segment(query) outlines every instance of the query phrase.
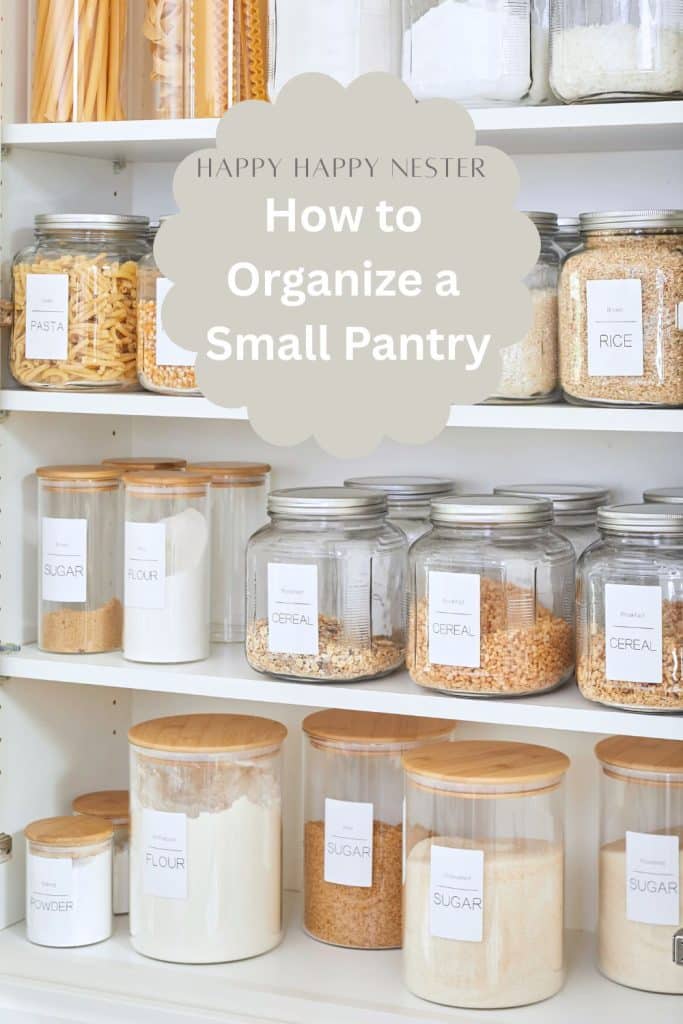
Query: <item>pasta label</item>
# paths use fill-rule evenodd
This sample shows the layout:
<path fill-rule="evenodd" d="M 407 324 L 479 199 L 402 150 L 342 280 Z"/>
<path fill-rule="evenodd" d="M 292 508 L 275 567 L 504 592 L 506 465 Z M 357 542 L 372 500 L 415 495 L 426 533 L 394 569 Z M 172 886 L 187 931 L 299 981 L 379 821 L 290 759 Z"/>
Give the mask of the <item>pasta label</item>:
<path fill-rule="evenodd" d="M 68 322 L 69 278 L 67 274 L 29 274 L 26 278 L 26 358 L 33 360 L 63 360 L 67 358 L 68 344 Z"/>

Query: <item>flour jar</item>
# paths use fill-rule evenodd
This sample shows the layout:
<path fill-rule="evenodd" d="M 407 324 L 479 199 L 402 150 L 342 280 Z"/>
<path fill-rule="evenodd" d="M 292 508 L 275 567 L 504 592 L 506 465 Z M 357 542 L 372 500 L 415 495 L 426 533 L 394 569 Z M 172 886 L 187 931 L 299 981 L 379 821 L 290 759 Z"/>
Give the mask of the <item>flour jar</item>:
<path fill-rule="evenodd" d="M 308 716 L 301 725 L 305 734 L 304 927 L 312 937 L 338 946 L 372 949 L 400 947 L 402 940 L 403 827 L 403 784 L 402 753 L 451 737 L 456 723 L 436 719 L 340 710 L 324 710 Z"/>
<path fill-rule="evenodd" d="M 74 814 L 99 818 L 109 822 L 113 829 L 112 864 L 112 874 L 113 886 L 112 891 L 113 913 L 117 915 L 127 914 L 129 909 L 129 842 L 130 838 L 129 815 L 129 795 L 127 790 L 112 790 L 83 794 L 73 800 L 72 807 Z"/>
<path fill-rule="evenodd" d="M 670 504 L 683 504 L 683 486 L 673 486 L 669 487 L 650 489 L 644 492 L 643 497 L 643 501 L 647 503 Z"/>
<path fill-rule="evenodd" d="M 278 722 L 252 716 L 225 714 L 197 714 L 158 719 L 135 725 L 129 730 L 131 781 L 131 887 L 130 928 L 133 948 L 151 958 L 180 963 L 219 963 L 260 955 L 278 944 L 282 936 L 281 858 L 282 854 L 281 749 L 287 730 Z"/>
<path fill-rule="evenodd" d="M 404 979 L 408 988 L 419 997 L 441 1004 L 470 1008 L 501 1008 L 531 1004 L 553 996 L 564 984 L 564 777 L 570 762 L 564 754 L 546 747 L 506 741 L 457 741 L 416 750 L 403 756 L 406 775 L 406 862 L 404 912 Z"/>
<path fill-rule="evenodd" d="M 75 947 L 98 943 L 110 937 L 113 929 L 112 906 L 112 824 L 102 819 L 85 816 L 71 816 L 42 819 L 27 826 L 24 832 L 27 842 L 26 879 L 26 933 L 29 941 L 39 945 L 54 947 Z"/>
<path fill-rule="evenodd" d="M 383 476 L 352 477 L 344 481 L 344 486 L 376 490 L 386 494 L 388 510 L 387 519 L 405 533 L 410 544 L 431 529 L 430 514 L 430 503 L 432 498 L 455 491 L 455 481 L 449 478 L 425 476 Z"/>
<path fill-rule="evenodd" d="M 610 979 L 633 988 L 683 995 L 683 970 L 672 957 L 674 933 L 683 925 L 683 741 L 617 736 L 602 740 L 596 747 L 596 755 L 600 763 L 599 960 L 600 970 Z"/>
<path fill-rule="evenodd" d="M 571 541 L 577 557 L 599 537 L 597 529 L 597 511 L 600 506 L 608 502 L 610 497 L 609 491 L 604 488 L 578 484 L 515 484 L 494 487 L 494 494 L 545 498 L 551 501 L 553 508 L 554 523 L 559 533 Z"/>
<path fill-rule="evenodd" d="M 138 456 L 131 457 L 114 457 L 101 460 L 103 465 L 117 467 L 122 473 L 137 471 L 162 470 L 181 470 L 186 468 L 186 460 L 172 457 Z"/>
<path fill-rule="evenodd" d="M 165 663 L 191 662 L 209 657 L 210 537 L 209 476 L 164 470 L 125 474 L 124 632 L 123 637 L 123 656 L 134 661 Z"/>

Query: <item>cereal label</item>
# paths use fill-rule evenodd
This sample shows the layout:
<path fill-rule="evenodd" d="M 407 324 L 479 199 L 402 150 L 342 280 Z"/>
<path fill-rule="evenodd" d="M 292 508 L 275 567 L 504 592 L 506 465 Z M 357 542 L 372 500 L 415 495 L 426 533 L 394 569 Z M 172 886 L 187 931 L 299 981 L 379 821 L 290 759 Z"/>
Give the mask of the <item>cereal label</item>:
<path fill-rule="evenodd" d="M 63 603 L 84 603 L 87 599 L 87 520 L 81 519 L 42 517 L 42 562 L 41 566 L 42 600 Z"/>
<path fill-rule="evenodd" d="M 626 832 L 626 911 L 628 920 L 646 924 L 680 926 L 680 902 L 679 841 L 677 835 L 668 835 Z"/>
<path fill-rule="evenodd" d="M 642 377 L 644 372 L 642 310 L 642 287 L 640 279 L 586 281 L 586 290 L 588 334 L 588 376 L 615 376 Z"/>
<path fill-rule="evenodd" d="M 624 681 L 648 684 L 662 684 L 662 594 L 659 586 L 649 586 L 618 584 L 605 584 L 606 659 L 606 679 Z"/>
<path fill-rule="evenodd" d="M 373 804 L 369 803 L 337 800 L 325 798 L 325 833 L 324 880 L 329 883 L 368 888 L 372 887 L 373 843 Z"/>
<path fill-rule="evenodd" d="M 178 900 L 186 900 L 188 895 L 187 886 L 188 867 L 187 848 L 187 819 L 183 813 L 163 812 L 143 808 L 142 815 L 143 849 L 144 853 L 143 876 L 144 891 L 146 895 Z"/>
<path fill-rule="evenodd" d="M 430 893 L 430 934 L 434 937 L 470 942 L 481 942 L 483 938 L 484 887 L 484 852 L 479 850 L 466 850 L 449 847 L 443 847 L 432 844 L 431 850 Z"/>
<path fill-rule="evenodd" d="M 27 359 L 36 360 L 66 360 L 68 353 L 68 324 L 69 278 L 67 274 L 30 274 L 26 274 L 26 327 L 25 354 Z"/>
<path fill-rule="evenodd" d="M 319 655 L 318 617 L 318 589 L 317 566 L 309 565 L 278 563 L 268 563 L 268 652 L 309 655 Z"/>
<path fill-rule="evenodd" d="M 428 576 L 429 608 L 428 622 L 429 636 L 429 659 L 431 664 L 480 668 L 480 578 L 478 574 L 429 571 Z"/>

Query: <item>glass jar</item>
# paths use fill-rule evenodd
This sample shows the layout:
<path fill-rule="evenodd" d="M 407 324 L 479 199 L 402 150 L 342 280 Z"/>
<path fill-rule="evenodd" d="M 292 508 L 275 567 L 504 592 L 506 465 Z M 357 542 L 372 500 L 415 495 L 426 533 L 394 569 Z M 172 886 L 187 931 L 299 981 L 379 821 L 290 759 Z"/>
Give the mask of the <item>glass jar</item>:
<path fill-rule="evenodd" d="M 406 535 L 410 544 L 431 529 L 430 514 L 430 502 L 433 497 L 454 492 L 456 484 L 454 480 L 440 477 L 418 476 L 370 476 L 351 478 L 344 481 L 344 486 L 357 488 L 377 490 L 386 494 L 388 506 L 388 520 L 403 531 Z"/>
<path fill-rule="evenodd" d="M 597 509 L 610 500 L 610 494 L 607 489 L 585 485 L 543 484 L 519 484 L 494 487 L 494 494 L 545 498 L 550 501 L 553 507 L 554 524 L 559 532 L 572 543 L 577 557 L 591 544 L 600 537 L 597 528 Z"/>
<path fill-rule="evenodd" d="M 157 663 L 177 663 L 201 660 L 209 655 L 210 553 L 210 511 L 208 490 L 211 477 L 174 471 L 157 470 L 147 472 L 129 473 L 124 476 L 125 494 L 124 615 L 123 654 L 128 660 Z"/>
<path fill-rule="evenodd" d="M 121 569 L 121 516 L 120 473 L 117 468 L 100 466 L 51 466 L 37 468 L 39 534 L 38 549 L 38 645 L 41 650 L 57 653 L 79 654 L 108 652 L 120 649 L 122 640 Z"/>
<path fill-rule="evenodd" d="M 571 543 L 552 529 L 552 507 L 549 501 L 524 497 L 476 496 L 444 497 L 432 501 L 432 531 L 412 546 L 409 558 L 409 606 L 407 666 L 414 681 L 427 688 L 471 696 L 517 696 L 550 691 L 569 679 L 574 667 L 574 553 Z"/>
<path fill-rule="evenodd" d="M 211 531 L 211 641 L 224 643 L 244 642 L 245 634 L 246 553 L 249 538 L 267 522 L 266 499 L 269 488 L 270 465 L 263 463 L 237 462 L 202 462 L 189 465 L 187 471 L 210 475 Z"/>
<path fill-rule="evenodd" d="M 281 723 L 249 715 L 203 714 L 158 719 L 133 726 L 129 731 L 131 778 L 131 879 L 130 930 L 133 949 L 151 958 L 178 963 L 220 963 L 255 956 L 277 946 L 283 935 L 281 864 L 282 854 L 281 749 L 287 730 Z"/>
<path fill-rule="evenodd" d="M 577 567 L 577 681 L 584 696 L 597 702 L 636 710 L 669 712 L 683 709 L 683 508 L 675 505 L 642 504 L 609 506 L 598 510 L 598 528 L 602 539 L 583 554 Z"/>
<path fill-rule="evenodd" d="M 13 295 L 14 319 L 10 351 L 10 369 L 17 382 L 31 388 L 64 391 L 96 390 L 115 391 L 137 388 L 136 356 L 137 342 L 136 310 L 137 262 L 149 251 L 144 232 L 148 222 L 146 217 L 107 215 L 43 214 L 35 218 L 35 243 L 18 253 L 13 264 Z"/>
<path fill-rule="evenodd" d="M 664 406 L 683 405 L 683 325 L 678 312 L 683 302 L 683 211 L 629 211 L 581 215 L 582 245 L 567 256 L 561 269 L 559 291 L 560 380 L 566 399 L 571 403 Z"/>
<path fill-rule="evenodd" d="M 405 984 L 417 996 L 437 1003 L 468 1008 L 499 1008 L 526 1005 L 548 998 L 560 990 L 565 980 L 564 939 L 564 778 L 570 759 L 556 750 L 530 744 L 502 741 L 470 740 L 438 745 L 406 754 L 406 855 L 403 959 Z"/>
<path fill-rule="evenodd" d="M 656 992 L 683 995 L 683 971 L 672 956 L 674 933 L 683 923 L 683 741 L 615 736 L 601 741 L 595 748 L 600 765 L 599 950 L 599 969 L 610 979 L 626 986 Z"/>
<path fill-rule="evenodd" d="M 0 833 L 0 866 L 8 862 L 11 858 L 13 845 L 11 836 L 5 833 Z"/>
<path fill-rule="evenodd" d="M 38 820 L 27 826 L 24 833 L 27 841 L 26 876 L 26 935 L 29 942 L 50 947 L 76 947 L 94 944 L 109 939 L 113 929 L 112 906 L 112 825 L 104 820 L 87 816 L 71 816 Z"/>
<path fill-rule="evenodd" d="M 247 548 L 247 621 L 246 656 L 253 669 L 282 678 L 321 681 L 362 680 L 387 675 L 402 665 L 405 654 L 405 587 L 407 540 L 403 533 L 387 521 L 387 500 L 380 492 L 334 487 L 275 490 L 268 497 L 268 513 L 272 522 L 252 537 Z"/>
<path fill-rule="evenodd" d="M 339 946 L 368 949 L 394 948 L 402 945 L 403 825 L 403 773 L 401 755 L 409 750 L 451 737 L 456 723 L 442 720 L 356 711 L 326 710 L 309 715 L 303 722 L 305 741 L 304 929 L 316 939 Z"/>
<path fill-rule="evenodd" d="M 115 790 L 83 794 L 72 801 L 72 811 L 77 815 L 85 815 L 105 820 L 111 824 L 113 831 L 112 858 L 112 907 L 114 915 L 124 915 L 129 913 L 129 851 L 130 835 L 129 812 L 129 794 L 127 790 Z"/>
<path fill-rule="evenodd" d="M 102 460 L 102 465 L 117 467 L 122 473 L 135 471 L 164 470 L 182 470 L 186 468 L 186 460 L 172 457 L 137 456 L 133 457 L 113 457 Z"/>
<path fill-rule="evenodd" d="M 643 501 L 647 503 L 670 504 L 683 504 L 683 486 L 679 487 L 670 487 L 651 489 L 644 492 L 643 497 Z"/>
<path fill-rule="evenodd" d="M 565 256 L 580 245 L 581 239 L 578 217 L 558 217 L 557 222 L 557 232 L 555 238 L 555 243 L 563 256 Z"/>

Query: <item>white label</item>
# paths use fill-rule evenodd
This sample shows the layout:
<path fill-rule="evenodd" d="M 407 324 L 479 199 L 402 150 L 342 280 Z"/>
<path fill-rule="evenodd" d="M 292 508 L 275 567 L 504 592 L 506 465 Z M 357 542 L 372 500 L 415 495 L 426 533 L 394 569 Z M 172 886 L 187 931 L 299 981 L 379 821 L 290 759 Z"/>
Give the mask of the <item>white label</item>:
<path fill-rule="evenodd" d="M 67 274 L 26 274 L 26 327 L 25 348 L 26 358 L 34 360 L 66 360 L 68 356 L 68 318 L 69 278 Z"/>
<path fill-rule="evenodd" d="M 74 896 L 73 873 L 73 863 L 71 858 L 63 857 L 49 858 L 28 854 L 27 890 L 27 929 L 31 941 L 47 945 L 60 945 L 69 940 L 77 910 Z"/>
<path fill-rule="evenodd" d="M 430 897 L 430 934 L 435 937 L 470 942 L 481 942 L 483 938 L 484 887 L 484 852 L 431 845 Z"/>
<path fill-rule="evenodd" d="M 624 681 L 648 684 L 658 684 L 662 682 L 662 594 L 659 586 L 605 584 L 606 662 L 606 676 L 608 680 Z"/>
<path fill-rule="evenodd" d="M 365 887 L 372 887 L 373 835 L 373 803 L 342 801 L 325 798 L 325 835 L 324 880 L 329 883 L 348 886 Z"/>
<path fill-rule="evenodd" d="M 184 813 L 165 812 L 143 809 L 142 818 L 144 862 L 143 869 L 143 885 L 145 895 L 178 900 L 186 900 L 188 893 L 187 820 Z"/>
<path fill-rule="evenodd" d="M 630 376 L 639 377 L 643 375 L 642 287 L 640 279 L 586 281 L 587 320 L 588 324 L 588 376 Z"/>
<path fill-rule="evenodd" d="M 125 522 L 125 606 L 129 608 L 150 609 L 161 609 L 165 608 L 166 548 L 166 523 L 147 523 Z"/>
<path fill-rule="evenodd" d="M 87 520 L 43 517 L 42 522 L 42 559 L 41 572 L 43 600 L 64 603 L 81 603 L 87 601 Z"/>
<path fill-rule="evenodd" d="M 184 366 L 189 367 L 194 366 L 197 354 L 182 347 L 173 342 L 164 329 L 162 323 L 162 306 L 165 298 L 172 286 L 172 282 L 168 278 L 158 277 L 156 283 L 156 366 Z"/>
<path fill-rule="evenodd" d="M 680 890 L 679 841 L 676 835 L 660 835 L 626 832 L 626 903 L 628 920 L 648 924 L 678 927 L 680 923 Z"/>
<path fill-rule="evenodd" d="M 318 591 L 317 566 L 279 563 L 268 563 L 268 647 L 270 652 L 315 655 L 319 654 L 318 637 Z"/>
<path fill-rule="evenodd" d="M 428 599 L 429 659 L 431 664 L 480 668 L 480 576 L 475 574 L 429 571 L 428 576 Z"/>

